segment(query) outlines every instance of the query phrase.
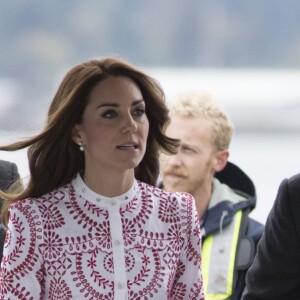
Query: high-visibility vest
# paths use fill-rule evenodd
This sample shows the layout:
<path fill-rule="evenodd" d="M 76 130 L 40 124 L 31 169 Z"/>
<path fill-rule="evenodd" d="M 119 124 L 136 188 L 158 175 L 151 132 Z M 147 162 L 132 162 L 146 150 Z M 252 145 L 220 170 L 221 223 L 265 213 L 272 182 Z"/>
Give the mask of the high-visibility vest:
<path fill-rule="evenodd" d="M 240 231 L 242 227 L 242 220 L 243 214 L 242 210 L 238 210 L 235 214 L 231 223 L 226 226 L 227 227 L 222 228 L 222 217 L 220 223 L 220 232 L 208 235 L 203 241 L 202 250 L 202 270 L 204 286 L 204 291 L 206 300 L 222 300 L 229 299 L 234 292 L 235 268 L 237 254 L 237 250 L 240 236 Z"/>

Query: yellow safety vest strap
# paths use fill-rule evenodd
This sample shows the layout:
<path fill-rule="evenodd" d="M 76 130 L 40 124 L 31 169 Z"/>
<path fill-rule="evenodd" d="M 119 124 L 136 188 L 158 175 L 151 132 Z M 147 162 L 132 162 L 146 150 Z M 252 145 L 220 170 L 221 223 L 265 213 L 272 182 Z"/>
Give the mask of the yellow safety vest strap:
<path fill-rule="evenodd" d="M 231 296 L 233 292 L 233 284 L 235 268 L 236 253 L 237 249 L 242 218 L 242 211 L 240 210 L 235 215 L 232 222 L 225 227 L 222 231 L 222 233 L 213 234 L 206 237 L 203 243 L 202 250 L 202 267 L 204 286 L 204 291 L 206 296 L 206 300 L 224 300 Z"/>

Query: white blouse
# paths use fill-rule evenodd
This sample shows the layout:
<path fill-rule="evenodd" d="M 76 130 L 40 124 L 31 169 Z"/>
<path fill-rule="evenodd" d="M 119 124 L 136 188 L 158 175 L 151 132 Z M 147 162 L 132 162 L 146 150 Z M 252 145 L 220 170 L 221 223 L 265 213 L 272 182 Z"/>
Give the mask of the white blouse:
<path fill-rule="evenodd" d="M 136 180 L 130 190 L 121 196 L 110 198 L 95 193 L 86 186 L 81 177 L 77 176 L 70 184 L 55 190 L 39 198 L 30 198 L 19 201 L 11 205 L 9 222 L 0 273 L 0 299 L 48 300 L 99 299 L 171 299 L 204 299 L 200 264 L 201 260 L 200 231 L 194 201 L 188 193 L 169 193 Z"/>

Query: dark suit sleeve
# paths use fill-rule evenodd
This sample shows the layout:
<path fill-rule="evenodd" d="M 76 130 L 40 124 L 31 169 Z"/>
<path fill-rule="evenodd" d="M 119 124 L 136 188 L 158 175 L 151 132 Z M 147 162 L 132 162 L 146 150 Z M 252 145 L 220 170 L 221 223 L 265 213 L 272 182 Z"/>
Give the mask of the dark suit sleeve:
<path fill-rule="evenodd" d="M 0 161 L 0 189 L 4 190 L 4 191 L 8 189 L 14 182 L 20 178 L 20 177 L 17 166 L 15 163 L 13 163 L 5 161 Z"/>
<path fill-rule="evenodd" d="M 16 163 L 12 163 L 7 161 L 0 160 L 0 189 L 6 191 L 14 182 L 20 178 L 20 177 Z M 2 225 L 0 223 L 0 262 L 1 264 L 3 249 L 6 233 Z M 0 198 L 0 210 L 2 206 L 2 202 Z"/>
<path fill-rule="evenodd" d="M 17 166 L 15 163 L 12 163 L 11 166 L 12 170 L 11 175 L 12 173 L 12 181 L 14 182 L 20 178 L 20 177 Z"/>
<path fill-rule="evenodd" d="M 300 243 L 299 239 L 300 207 L 300 175 L 296 175 L 289 180 L 284 180 L 281 184 L 275 201 L 266 223 L 264 235 L 258 245 L 257 253 L 252 266 L 249 270 L 246 277 L 246 288 L 241 300 L 265 300 L 300 299 Z"/>

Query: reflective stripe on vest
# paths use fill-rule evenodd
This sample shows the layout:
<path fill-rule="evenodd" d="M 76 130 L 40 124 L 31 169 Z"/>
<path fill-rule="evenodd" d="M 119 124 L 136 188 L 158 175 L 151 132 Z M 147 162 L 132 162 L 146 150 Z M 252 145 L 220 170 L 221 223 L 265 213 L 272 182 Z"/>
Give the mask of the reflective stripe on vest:
<path fill-rule="evenodd" d="M 242 217 L 242 211 L 238 211 L 234 216 L 232 222 L 222 229 L 222 223 L 220 226 L 220 232 L 216 234 L 207 236 L 204 241 L 202 247 L 202 268 L 205 296 L 206 300 L 224 300 L 231 296 L 233 292 L 233 286 L 235 261 L 241 223 Z"/>

